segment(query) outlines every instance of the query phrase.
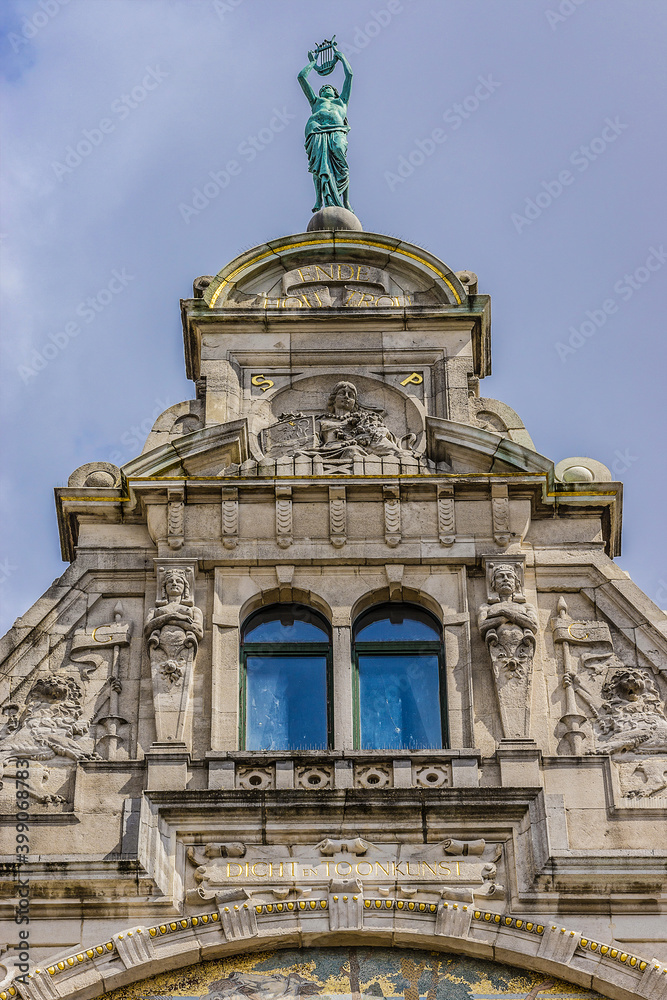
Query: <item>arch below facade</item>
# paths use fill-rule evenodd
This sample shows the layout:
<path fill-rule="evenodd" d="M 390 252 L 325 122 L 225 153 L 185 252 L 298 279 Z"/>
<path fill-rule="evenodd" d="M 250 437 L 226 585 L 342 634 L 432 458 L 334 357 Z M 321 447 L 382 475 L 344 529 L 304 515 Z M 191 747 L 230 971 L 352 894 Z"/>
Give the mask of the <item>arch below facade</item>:
<path fill-rule="evenodd" d="M 419 904 L 408 900 L 372 899 L 343 896 L 342 892 L 324 899 L 294 901 L 289 911 L 287 902 L 222 904 L 196 916 L 169 918 L 154 925 L 127 927 L 99 944 L 32 969 L 24 983 L 8 975 L 0 985 L 0 1000 L 21 996 L 27 1000 L 78 1000 L 100 996 L 165 972 L 183 970 L 198 963 L 275 950 L 341 948 L 415 949 L 497 963 L 537 977 L 526 992 L 526 1000 L 554 991 L 543 980 L 556 978 L 572 986 L 572 998 L 595 995 L 612 1000 L 629 1000 L 636 997 L 658 1000 L 667 996 L 667 967 L 607 944 L 588 940 L 575 930 L 455 903 Z M 541 976 L 545 990 L 537 990 Z M 516 999 L 520 994 L 506 992 Z"/>

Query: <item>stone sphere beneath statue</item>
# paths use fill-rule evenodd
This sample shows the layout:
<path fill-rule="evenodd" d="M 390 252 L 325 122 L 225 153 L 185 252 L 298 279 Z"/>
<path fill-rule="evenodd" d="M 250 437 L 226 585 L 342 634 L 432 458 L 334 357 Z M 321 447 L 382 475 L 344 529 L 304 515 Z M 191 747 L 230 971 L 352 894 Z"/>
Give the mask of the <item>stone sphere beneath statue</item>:
<path fill-rule="evenodd" d="M 336 206 L 327 206 L 314 213 L 307 227 L 307 232 L 329 230 L 363 231 L 361 223 L 354 213 L 342 207 Z"/>

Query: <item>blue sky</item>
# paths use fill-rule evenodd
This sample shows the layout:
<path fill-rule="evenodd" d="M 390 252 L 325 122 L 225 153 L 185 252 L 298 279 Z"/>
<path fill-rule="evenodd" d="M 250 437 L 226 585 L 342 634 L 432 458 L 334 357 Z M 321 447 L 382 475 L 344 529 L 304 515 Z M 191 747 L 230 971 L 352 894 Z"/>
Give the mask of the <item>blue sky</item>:
<path fill-rule="evenodd" d="M 352 204 L 367 231 L 398 235 L 435 253 L 455 270 L 472 269 L 493 302 L 493 371 L 480 390 L 518 410 L 541 452 L 554 460 L 587 455 L 608 465 L 625 484 L 623 566 L 652 598 L 667 608 L 664 293 L 666 272 L 665 125 L 667 6 L 662 0 L 105 0 L 4 0 L 0 10 L 2 69 L 2 332 L 3 440 L 0 569 L 1 624 L 6 628 L 62 573 L 52 493 L 79 464 L 98 459 L 122 464 L 139 452 L 155 415 L 195 392 L 184 376 L 178 299 L 189 296 L 195 276 L 215 273 L 244 248 L 306 229 L 314 197 L 302 142 L 308 107 L 295 79 L 310 47 L 335 32 L 354 69 L 349 141 Z"/>

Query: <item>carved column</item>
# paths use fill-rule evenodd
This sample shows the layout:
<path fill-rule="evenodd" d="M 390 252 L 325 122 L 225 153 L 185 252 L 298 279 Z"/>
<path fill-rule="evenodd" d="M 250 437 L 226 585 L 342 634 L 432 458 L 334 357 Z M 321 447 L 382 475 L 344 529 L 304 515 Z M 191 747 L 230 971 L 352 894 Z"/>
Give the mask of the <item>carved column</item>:
<path fill-rule="evenodd" d="M 334 702 L 334 744 L 338 750 L 350 750 L 353 746 L 353 713 L 351 635 L 351 608 L 347 607 L 332 608 L 332 624 L 333 640 L 332 644 L 333 664 L 333 685 L 336 695 Z"/>
<path fill-rule="evenodd" d="M 191 707 L 193 667 L 199 641 L 203 638 L 203 614 L 194 604 L 195 563 L 184 560 L 160 560 L 157 564 L 157 593 L 155 607 L 149 611 L 144 629 L 150 658 L 157 742 L 185 743 L 187 722 Z"/>
<path fill-rule="evenodd" d="M 481 605 L 478 617 L 478 626 L 489 651 L 499 706 L 504 739 L 527 738 L 530 733 L 533 667 L 538 621 L 536 608 L 525 600 L 523 593 L 523 556 L 501 558 L 485 557 L 487 592 L 487 603 Z"/>

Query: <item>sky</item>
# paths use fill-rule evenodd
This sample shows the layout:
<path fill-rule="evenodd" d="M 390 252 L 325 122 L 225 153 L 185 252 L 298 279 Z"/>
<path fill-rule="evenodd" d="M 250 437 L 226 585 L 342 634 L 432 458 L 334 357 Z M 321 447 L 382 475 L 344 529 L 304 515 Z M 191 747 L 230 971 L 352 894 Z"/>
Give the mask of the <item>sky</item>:
<path fill-rule="evenodd" d="M 603 462 L 625 485 L 622 566 L 662 608 L 667 608 L 666 517 L 667 474 L 664 301 L 667 272 L 665 153 L 667 5 L 661 0 L 70 0 L 3 0 L 0 9 L 2 74 L 1 281 L 2 486 L 0 516 L 0 632 L 11 626 L 66 568 L 60 556 L 53 493 L 78 466 L 96 459 L 122 465 L 138 454 L 154 420 L 166 407 L 195 394 L 185 377 L 179 307 L 198 275 L 216 273 L 244 249 L 306 229 L 314 198 L 302 140 L 309 108 L 295 78 L 315 44 L 334 33 L 353 70 L 348 157 L 352 204 L 366 231 L 399 236 L 434 253 L 455 270 L 470 269 L 479 275 L 479 291 L 492 295 L 492 375 L 481 383 L 481 395 L 501 399 L 520 413 L 539 452 L 554 460 L 583 455 Z"/>

